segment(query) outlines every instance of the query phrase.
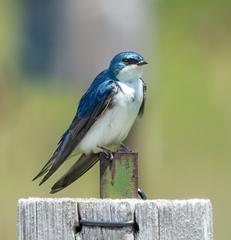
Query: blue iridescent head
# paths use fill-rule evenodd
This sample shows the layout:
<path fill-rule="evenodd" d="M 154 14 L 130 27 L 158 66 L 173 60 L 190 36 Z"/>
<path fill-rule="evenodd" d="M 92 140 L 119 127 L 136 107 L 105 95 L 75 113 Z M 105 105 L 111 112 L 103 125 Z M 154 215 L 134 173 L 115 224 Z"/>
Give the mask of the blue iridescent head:
<path fill-rule="evenodd" d="M 143 72 L 143 65 L 147 64 L 147 63 L 141 55 L 135 52 L 131 51 L 126 51 L 128 52 L 122 52 L 116 55 L 112 60 L 109 67 L 110 70 L 117 79 L 123 81 L 130 81 L 138 79 L 142 76 Z"/>

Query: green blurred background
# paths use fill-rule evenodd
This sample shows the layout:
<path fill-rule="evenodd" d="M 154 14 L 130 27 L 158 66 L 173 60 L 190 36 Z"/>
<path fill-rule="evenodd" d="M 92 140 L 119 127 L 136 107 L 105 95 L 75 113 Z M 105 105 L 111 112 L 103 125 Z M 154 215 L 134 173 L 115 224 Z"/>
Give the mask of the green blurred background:
<path fill-rule="evenodd" d="M 37 197 L 51 197 L 48 193 L 52 185 L 70 165 L 73 160 L 57 172 L 47 183 L 40 187 L 31 180 L 48 159 L 64 129 L 68 126 L 75 112 L 77 102 L 89 83 L 100 70 L 104 68 L 112 56 L 120 50 L 129 48 L 141 52 L 150 63 L 146 70 L 144 78 L 148 85 L 148 95 L 146 111 L 143 119 L 138 121 L 128 143 L 140 153 L 140 184 L 150 198 L 186 199 L 191 198 L 208 198 L 212 200 L 213 206 L 215 239 L 228 240 L 231 234 L 231 230 L 229 225 L 231 196 L 231 161 L 231 111 L 230 107 L 231 97 L 231 2 L 227 0 L 196 0 L 192 1 L 174 0 L 166 0 L 141 2 L 133 1 L 134 9 L 126 6 L 122 9 L 102 0 L 92 8 L 92 2 L 66 6 L 60 1 L 43 1 L 41 6 L 35 1 L 8 1 L 0 0 L 0 7 L 0 179 L 1 196 L 0 201 L 0 239 L 16 239 L 16 207 L 18 198 Z M 54 197 L 98 197 L 98 167 L 96 166 L 78 181 L 62 192 Z M 125 24 L 123 14 L 130 16 Z M 96 25 L 91 29 L 87 28 L 93 21 Z M 118 16 L 113 18 L 110 12 L 115 12 Z M 92 17 L 89 21 L 88 14 Z"/>

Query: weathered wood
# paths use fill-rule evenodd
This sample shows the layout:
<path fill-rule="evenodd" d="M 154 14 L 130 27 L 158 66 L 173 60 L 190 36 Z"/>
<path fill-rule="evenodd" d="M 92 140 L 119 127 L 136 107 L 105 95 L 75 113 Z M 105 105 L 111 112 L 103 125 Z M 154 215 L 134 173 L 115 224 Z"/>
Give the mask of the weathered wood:
<path fill-rule="evenodd" d="M 119 240 L 144 240 L 212 240 L 212 210 L 210 200 L 177 200 L 173 201 L 167 200 L 150 200 L 144 201 L 136 199 L 110 200 L 112 199 L 46 199 L 33 198 L 29 199 L 20 199 L 18 205 L 18 240 L 91 240 Z M 128 226 L 121 228 L 88 226 L 79 224 L 84 220 L 93 221 L 125 222 L 130 221 L 136 223 L 132 226 Z"/>
<path fill-rule="evenodd" d="M 132 221 L 134 217 L 134 205 L 129 203 L 129 201 L 117 201 L 106 200 L 102 201 L 95 201 L 83 202 L 79 204 L 81 218 L 84 219 L 99 221 L 113 221 L 117 222 L 126 221 Z M 80 239 L 120 239 L 133 240 L 133 229 L 130 225 L 130 227 L 118 228 L 113 228 L 87 227 L 83 227 L 79 235 Z"/>
<path fill-rule="evenodd" d="M 44 239 L 49 240 L 54 239 L 71 240 L 75 240 L 75 236 L 73 230 L 73 226 L 77 224 L 79 219 L 78 214 L 77 201 L 72 199 L 49 199 L 31 198 L 29 199 L 23 199 L 19 200 L 18 205 L 18 239 L 23 240 L 40 240 Z"/>
<path fill-rule="evenodd" d="M 135 212 L 136 221 L 139 227 L 139 231 L 137 231 L 135 240 L 160 240 L 159 235 L 159 217 L 158 206 L 156 201 L 144 200 L 146 201 L 141 201 L 136 203 Z"/>
<path fill-rule="evenodd" d="M 163 240 L 175 239 L 178 240 L 189 239 L 199 240 L 204 239 L 202 240 L 212 239 L 212 213 L 211 204 L 207 201 L 203 201 L 195 199 L 190 201 L 191 202 L 179 200 L 171 201 L 162 200 L 157 203 L 159 210 L 159 229 L 160 239 Z"/>
<path fill-rule="evenodd" d="M 116 199 L 121 198 L 137 198 L 138 184 L 138 153 L 136 152 L 121 151 L 113 153 L 113 159 L 111 160 L 105 158 L 104 154 L 100 154 L 100 198 L 112 198 Z"/>

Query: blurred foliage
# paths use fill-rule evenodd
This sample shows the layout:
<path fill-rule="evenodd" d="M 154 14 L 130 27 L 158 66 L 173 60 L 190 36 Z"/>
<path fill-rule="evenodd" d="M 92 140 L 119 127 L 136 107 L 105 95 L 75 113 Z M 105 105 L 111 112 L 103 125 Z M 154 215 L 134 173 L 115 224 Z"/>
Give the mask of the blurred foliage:
<path fill-rule="evenodd" d="M 231 59 L 231 26 L 230 1 L 166 1 L 162 0 L 160 4 L 160 22 L 159 55 L 160 77 L 158 81 L 153 78 L 154 84 L 153 88 L 158 94 L 149 97 L 145 117 L 146 124 L 140 125 L 139 151 L 141 156 L 141 180 L 150 197 L 161 198 L 211 198 L 214 209 L 214 221 L 215 239 L 229 239 L 230 229 L 228 225 L 230 213 L 231 192 L 230 188 L 231 176 L 231 146 L 231 111 L 230 107 L 231 99 L 231 73 L 230 69 Z"/>
<path fill-rule="evenodd" d="M 159 68 L 155 67 L 151 58 L 149 67 L 144 78 L 148 81 L 149 88 L 146 111 L 143 119 L 137 122 L 138 133 L 134 132 L 132 145 L 140 152 L 140 184 L 150 198 L 211 198 L 214 209 L 214 217 L 215 239 L 228 240 L 231 232 L 228 224 L 230 213 L 231 192 L 230 188 L 231 176 L 231 164 L 230 160 L 231 152 L 231 111 L 230 106 L 231 74 L 230 70 L 231 60 L 230 56 L 231 48 L 231 16 L 230 12 L 231 2 L 227 0 L 203 1 L 163 0 L 158 2 L 159 16 L 158 56 L 153 52 L 153 58 L 157 59 Z M 48 193 L 52 184 L 68 167 L 75 159 L 70 159 L 62 169 L 43 186 L 39 187 L 30 181 L 49 157 L 63 131 L 69 124 L 74 114 L 77 102 L 83 90 L 60 86 L 42 85 L 28 85 L 19 73 L 17 62 L 20 55 L 20 37 L 16 35 L 20 28 L 18 22 L 20 7 L 12 1 L 4 1 L 4 8 L 0 7 L 0 46 L 1 50 L 0 61 L 0 172 L 1 179 L 0 184 L 1 191 L 0 239 L 16 239 L 16 206 L 18 198 L 37 197 L 51 197 Z M 55 195 L 55 197 L 98 197 L 98 170 L 96 166 L 77 182 L 62 192 Z M 155 75 L 154 69 L 160 72 Z"/>

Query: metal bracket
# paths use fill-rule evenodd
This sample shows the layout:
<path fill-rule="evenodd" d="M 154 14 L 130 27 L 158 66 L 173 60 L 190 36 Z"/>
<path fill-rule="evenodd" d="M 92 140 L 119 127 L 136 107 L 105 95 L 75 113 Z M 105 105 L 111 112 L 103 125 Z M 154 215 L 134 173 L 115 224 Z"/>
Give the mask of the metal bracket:
<path fill-rule="evenodd" d="M 132 227 L 133 227 L 135 231 L 139 231 L 139 227 L 136 221 L 135 220 L 127 221 L 116 222 L 114 221 L 99 221 L 89 220 L 81 219 L 80 217 L 79 224 L 74 227 L 74 232 L 77 233 L 81 231 L 83 226 L 92 227 L 97 227 L 114 228 Z"/>
<path fill-rule="evenodd" d="M 125 227 L 132 226 L 136 223 L 133 220 L 129 221 L 123 221 L 119 222 L 111 221 L 99 221 L 85 220 L 81 219 L 80 221 L 80 225 L 86 226 L 97 227 L 107 227 L 120 228 Z"/>
<path fill-rule="evenodd" d="M 143 190 L 139 188 L 138 187 L 138 192 L 137 190 L 138 194 L 142 200 L 147 200 L 147 196 Z"/>

